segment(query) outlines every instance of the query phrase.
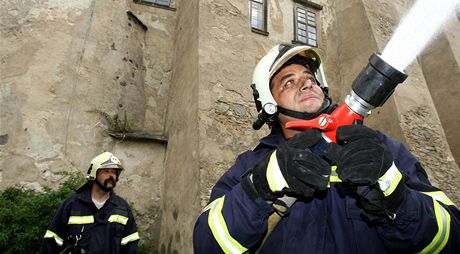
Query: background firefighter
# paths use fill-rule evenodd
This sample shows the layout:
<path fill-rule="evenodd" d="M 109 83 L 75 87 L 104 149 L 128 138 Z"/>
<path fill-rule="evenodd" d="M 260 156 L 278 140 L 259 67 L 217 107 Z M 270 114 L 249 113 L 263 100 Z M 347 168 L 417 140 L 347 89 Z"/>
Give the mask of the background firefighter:
<path fill-rule="evenodd" d="M 444 193 L 431 185 L 423 168 L 413 155 L 401 144 L 382 133 L 361 125 L 342 126 L 337 129 L 337 144 L 327 142 L 318 130 L 299 131 L 285 128 L 286 122 L 312 119 L 322 113 L 331 113 L 337 106 L 331 102 L 319 55 L 308 46 L 283 45 L 274 46 L 258 63 L 253 72 L 253 85 L 255 101 L 259 116 L 253 128 L 257 128 L 266 123 L 271 127 L 271 134 L 261 139 L 256 149 L 240 154 L 235 163 L 220 179 L 213 188 L 209 203 L 196 222 L 194 232 L 194 253 L 242 253 L 258 251 L 262 253 L 455 253 L 460 249 L 460 212 Z"/>
<path fill-rule="evenodd" d="M 105 152 L 93 158 L 87 173 L 87 182 L 61 204 L 54 216 L 44 236 L 44 241 L 41 249 L 38 253 L 137 253 L 139 236 L 134 218 L 131 210 L 127 202 L 113 192 L 121 172 L 124 168 L 119 159 L 109 152 Z"/>

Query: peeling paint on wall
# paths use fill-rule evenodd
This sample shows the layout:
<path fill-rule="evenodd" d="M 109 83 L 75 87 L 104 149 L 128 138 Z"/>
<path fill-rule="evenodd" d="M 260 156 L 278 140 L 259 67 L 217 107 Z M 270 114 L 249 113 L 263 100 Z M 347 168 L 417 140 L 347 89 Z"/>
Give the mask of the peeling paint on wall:
<path fill-rule="evenodd" d="M 442 189 L 455 203 L 460 204 L 460 197 L 457 195 L 460 188 L 460 178 L 458 174 L 455 170 L 455 160 L 451 157 L 448 146 L 442 136 L 441 131 L 442 127 L 433 120 L 427 107 L 418 107 L 403 114 L 401 123 L 403 132 L 406 137 L 410 149 L 427 171 L 433 184 Z"/>

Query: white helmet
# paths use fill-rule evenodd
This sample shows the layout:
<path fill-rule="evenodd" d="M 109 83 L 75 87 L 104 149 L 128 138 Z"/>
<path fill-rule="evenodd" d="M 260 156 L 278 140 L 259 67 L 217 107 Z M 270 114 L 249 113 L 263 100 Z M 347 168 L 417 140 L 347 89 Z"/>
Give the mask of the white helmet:
<path fill-rule="evenodd" d="M 306 113 L 289 110 L 280 107 L 272 96 L 270 83 L 275 74 L 290 60 L 299 55 L 304 62 L 301 64 L 307 64 L 309 69 L 314 73 L 318 84 L 326 95 L 326 99 L 320 112 L 321 114 L 330 104 L 330 98 L 328 94 L 328 86 L 324 74 L 319 54 L 309 46 L 286 44 L 279 44 L 270 49 L 268 53 L 260 60 L 253 71 L 252 88 L 256 107 L 259 114 L 257 119 L 253 125 L 253 129 L 259 129 L 265 122 L 270 126 L 275 120 L 278 112 L 298 118 L 303 119 L 312 119 L 319 113 Z"/>
<path fill-rule="evenodd" d="M 111 168 L 120 169 L 118 170 L 117 171 L 117 181 L 120 171 L 124 169 L 122 165 L 120 160 L 110 152 L 105 152 L 101 154 L 100 154 L 94 158 L 92 160 L 89 168 L 87 174 L 86 178 L 89 180 L 94 180 L 96 177 L 97 170 L 101 169 L 102 168 Z"/>

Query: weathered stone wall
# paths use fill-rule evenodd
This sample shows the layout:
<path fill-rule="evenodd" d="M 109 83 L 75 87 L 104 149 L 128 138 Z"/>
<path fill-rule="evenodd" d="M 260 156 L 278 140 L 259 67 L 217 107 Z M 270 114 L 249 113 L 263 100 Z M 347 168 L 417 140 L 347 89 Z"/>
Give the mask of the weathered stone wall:
<path fill-rule="evenodd" d="M 173 58 L 176 20 L 177 12 L 173 9 L 165 9 L 133 3 L 133 1 L 126 1 L 130 4 L 128 9 L 132 14 L 132 19 L 137 19 L 146 29 L 143 38 L 131 43 L 143 45 L 143 64 L 141 68 L 145 72 L 143 81 L 145 94 L 143 130 L 166 137 L 166 115 L 173 68 Z M 142 216 L 139 220 L 138 225 L 141 230 L 142 243 L 148 248 L 151 253 L 157 253 L 160 249 L 160 232 L 163 210 L 162 206 L 164 189 L 166 154 L 166 146 L 162 144 L 141 144 L 137 143 L 130 149 L 138 156 L 143 156 L 151 162 L 138 165 L 142 172 L 135 185 L 144 192 L 129 192 L 130 185 L 123 185 L 126 189 L 126 196 L 132 200 L 136 207 L 140 207 Z M 138 149 L 143 146 L 150 151 L 146 154 Z M 131 163 L 135 164 L 134 159 Z"/>
<path fill-rule="evenodd" d="M 460 121 L 455 118 L 456 109 L 460 108 L 460 100 L 457 99 L 460 94 L 460 88 L 459 84 L 460 76 L 460 23 L 458 19 L 452 18 L 447 24 L 445 28 L 437 37 L 422 53 L 419 58 L 420 64 L 436 109 L 442 124 L 445 134 L 447 140 L 457 164 L 460 165 Z"/>
<path fill-rule="evenodd" d="M 164 191 L 162 195 L 162 208 L 163 214 L 160 237 L 161 244 L 160 253 L 192 253 L 192 243 L 191 239 L 193 227 L 200 210 L 199 193 L 199 146 L 198 97 L 199 83 L 198 54 L 199 0 L 182 0 L 175 2 L 178 10 L 177 21 L 174 32 L 176 36 L 172 53 L 173 60 L 172 79 L 168 101 L 168 107 L 165 124 L 169 140 L 165 164 L 165 172 Z"/>
<path fill-rule="evenodd" d="M 152 131 L 156 133 L 163 133 L 165 130 L 165 121 L 169 88 L 171 83 L 171 79 L 173 64 L 173 58 L 176 20 L 177 12 L 173 9 L 164 9 L 151 6 L 133 3 L 133 1 L 128 1 L 130 4 L 130 10 L 136 18 L 137 18 L 148 28 L 142 41 L 144 45 L 144 72 L 145 70 L 144 88 L 148 96 L 145 106 L 145 113 L 144 128 Z"/>
<path fill-rule="evenodd" d="M 248 6 L 247 1 L 236 1 L 217 0 L 213 1 L 201 1 L 200 8 L 199 66 L 200 70 L 199 108 L 200 138 L 200 160 L 201 202 L 202 208 L 208 201 L 211 188 L 225 171 L 232 165 L 237 154 L 241 153 L 244 149 L 249 149 L 253 147 L 258 137 L 256 132 L 252 130 L 251 123 L 255 116 L 251 87 L 250 89 L 252 71 L 249 66 L 254 65 L 257 60 L 252 49 L 254 47 L 248 22 Z M 221 52 L 225 49 L 225 53 Z"/>

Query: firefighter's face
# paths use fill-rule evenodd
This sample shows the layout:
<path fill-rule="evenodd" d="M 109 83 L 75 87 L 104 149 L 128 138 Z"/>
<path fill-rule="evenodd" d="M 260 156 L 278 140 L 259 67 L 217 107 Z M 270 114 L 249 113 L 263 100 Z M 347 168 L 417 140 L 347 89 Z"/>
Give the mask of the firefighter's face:
<path fill-rule="evenodd" d="M 117 173 L 117 169 L 109 168 L 102 168 L 97 171 L 96 177 L 96 181 L 98 181 L 101 187 L 103 186 L 104 191 L 112 191 L 113 189 L 116 185 Z"/>
<path fill-rule="evenodd" d="M 272 78 L 272 94 L 276 102 L 281 106 L 287 109 L 301 112 L 314 113 L 318 111 L 321 107 L 325 98 L 325 96 L 319 85 L 318 85 L 314 76 L 305 66 L 298 64 L 292 64 L 285 67 Z M 280 114 L 280 121 L 282 117 L 288 117 Z"/>

